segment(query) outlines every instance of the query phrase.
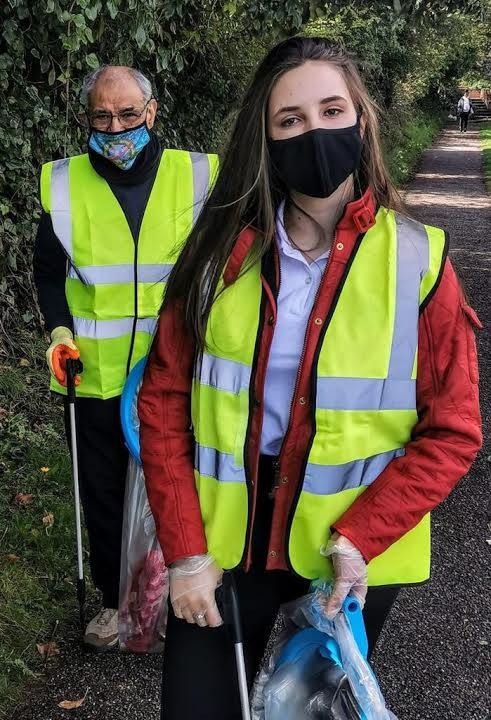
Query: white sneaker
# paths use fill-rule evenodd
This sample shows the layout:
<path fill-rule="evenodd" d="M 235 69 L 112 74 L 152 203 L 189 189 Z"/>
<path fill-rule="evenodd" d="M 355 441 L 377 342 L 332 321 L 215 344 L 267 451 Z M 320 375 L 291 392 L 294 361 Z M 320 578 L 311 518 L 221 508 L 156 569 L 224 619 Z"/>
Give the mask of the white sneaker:
<path fill-rule="evenodd" d="M 91 620 L 87 626 L 84 637 L 84 643 L 94 650 L 101 652 L 118 647 L 118 610 L 111 608 L 102 608 L 102 610 Z"/>

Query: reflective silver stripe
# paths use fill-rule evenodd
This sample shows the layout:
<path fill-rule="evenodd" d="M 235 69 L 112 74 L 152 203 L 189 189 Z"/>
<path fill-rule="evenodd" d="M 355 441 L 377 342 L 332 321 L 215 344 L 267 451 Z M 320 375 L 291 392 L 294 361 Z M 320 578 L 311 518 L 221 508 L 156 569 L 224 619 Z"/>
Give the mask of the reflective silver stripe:
<path fill-rule="evenodd" d="M 69 158 L 53 162 L 51 174 L 51 219 L 54 232 L 63 246 L 70 258 L 73 258 L 72 241 L 72 226 L 69 185 Z"/>
<path fill-rule="evenodd" d="M 76 270 L 71 266 L 68 277 L 73 278 L 82 277 L 84 282 L 88 285 L 121 284 L 134 282 L 134 264 L 118 264 L 116 265 L 92 266 L 78 266 Z M 137 268 L 138 282 L 151 283 L 157 283 L 167 279 L 172 269 L 172 264 L 138 264 Z"/>
<path fill-rule="evenodd" d="M 214 478 L 220 482 L 246 483 L 244 467 L 240 467 L 235 464 L 233 454 L 222 453 L 213 448 L 206 447 L 196 444 L 195 453 L 195 467 L 201 475 L 205 475 Z"/>
<path fill-rule="evenodd" d="M 111 339 L 117 338 L 132 333 L 134 320 L 132 317 L 113 320 L 94 320 L 78 317 L 74 317 L 74 331 L 77 336 L 96 340 Z M 157 318 L 144 318 L 137 320 L 136 327 L 136 332 L 145 332 L 151 334 L 156 330 Z"/>
<path fill-rule="evenodd" d="M 210 172 L 209 159 L 206 154 L 194 152 L 190 152 L 192 166 L 193 182 L 193 227 L 196 222 L 200 214 L 208 195 L 210 178 Z"/>
<path fill-rule="evenodd" d="M 393 338 L 388 373 L 388 377 L 393 378 L 405 379 L 411 377 L 417 347 L 418 337 L 419 303 L 419 289 L 422 277 L 427 272 L 429 265 L 429 241 L 425 227 L 421 224 L 395 212 L 397 243 L 396 299 Z"/>
<path fill-rule="evenodd" d="M 404 447 L 378 454 L 363 460 L 359 460 L 339 465 L 320 465 L 308 463 L 306 469 L 303 491 L 318 495 L 331 495 L 345 490 L 352 489 L 365 485 L 369 485 L 376 479 L 392 460 L 405 454 Z"/>
<path fill-rule="evenodd" d="M 335 377 L 318 377 L 317 382 L 317 389 L 316 406 L 320 409 L 345 410 L 395 410 L 414 409 L 416 401 L 416 384 L 414 380 L 377 379 L 369 378 Z"/>
<path fill-rule="evenodd" d="M 203 353 L 202 359 L 198 366 L 196 373 L 201 384 L 208 385 L 217 389 L 238 395 L 240 390 L 249 387 L 251 372 L 251 368 L 245 364 L 217 357 L 211 354 Z"/>

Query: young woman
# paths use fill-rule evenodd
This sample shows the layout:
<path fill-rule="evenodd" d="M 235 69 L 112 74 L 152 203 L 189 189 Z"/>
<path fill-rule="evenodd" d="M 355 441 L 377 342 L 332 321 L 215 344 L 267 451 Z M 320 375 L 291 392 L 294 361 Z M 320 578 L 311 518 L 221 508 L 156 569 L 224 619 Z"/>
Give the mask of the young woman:
<path fill-rule="evenodd" d="M 162 717 L 166 720 L 231 720 L 240 717 L 233 651 L 214 596 L 224 569 L 235 568 L 242 609 L 249 680 L 253 680 L 280 604 L 305 593 L 312 578 L 333 577 L 334 587 L 325 611 L 332 618 L 349 592 L 366 602 L 364 611 L 371 649 L 401 585 L 426 581 L 430 571 L 429 512 L 444 499 L 471 464 L 481 443 L 474 327 L 480 322 L 466 303 L 448 258 L 444 232 L 409 219 L 389 178 L 381 154 L 376 110 L 349 54 L 339 46 L 318 38 L 292 38 L 275 47 L 260 65 L 241 106 L 217 182 L 171 274 L 140 397 L 141 451 L 149 498 L 164 555 L 171 568 L 171 612 L 166 643 Z"/>

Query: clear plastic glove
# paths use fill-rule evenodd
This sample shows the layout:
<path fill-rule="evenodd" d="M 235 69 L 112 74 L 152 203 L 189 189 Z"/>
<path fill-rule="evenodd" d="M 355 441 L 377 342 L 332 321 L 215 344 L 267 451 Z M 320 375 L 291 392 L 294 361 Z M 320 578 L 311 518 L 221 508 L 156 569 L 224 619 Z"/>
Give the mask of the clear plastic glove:
<path fill-rule="evenodd" d="M 326 616 L 332 620 L 341 609 L 342 603 L 348 595 L 355 597 L 363 608 L 367 592 L 367 565 L 361 553 L 352 542 L 345 537 L 335 533 L 326 546 L 321 549 L 321 554 L 332 559 L 334 571 L 334 583 L 332 591 L 326 602 L 325 609 Z"/>
<path fill-rule="evenodd" d="M 223 624 L 221 616 L 216 603 L 215 592 L 222 582 L 223 571 L 217 565 L 211 555 L 205 555 L 192 556 L 176 562 L 169 568 L 170 590 L 170 599 L 176 618 L 185 619 L 188 623 L 196 624 L 202 627 L 217 627 Z"/>
<path fill-rule="evenodd" d="M 79 359 L 80 353 L 73 340 L 73 335 L 70 329 L 60 325 L 51 332 L 51 343 L 46 353 L 47 363 L 52 376 L 64 387 L 66 387 L 66 359 Z M 76 376 L 75 381 L 76 386 L 80 384 L 80 376 Z"/>

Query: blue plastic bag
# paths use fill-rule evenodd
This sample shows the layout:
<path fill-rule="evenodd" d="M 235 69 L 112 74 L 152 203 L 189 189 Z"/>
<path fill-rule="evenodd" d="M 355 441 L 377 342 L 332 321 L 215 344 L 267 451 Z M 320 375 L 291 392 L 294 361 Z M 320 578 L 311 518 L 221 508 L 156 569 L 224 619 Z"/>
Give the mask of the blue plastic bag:
<path fill-rule="evenodd" d="M 394 715 L 388 710 L 372 670 L 366 658 L 368 646 L 362 613 L 357 601 L 349 597 L 345 602 L 341 611 L 332 622 L 323 613 L 323 602 L 331 587 L 326 582 L 317 586 L 312 593 L 282 608 L 287 627 L 278 638 L 268 662 L 259 673 L 251 698 L 252 720 L 396 720 Z"/>

